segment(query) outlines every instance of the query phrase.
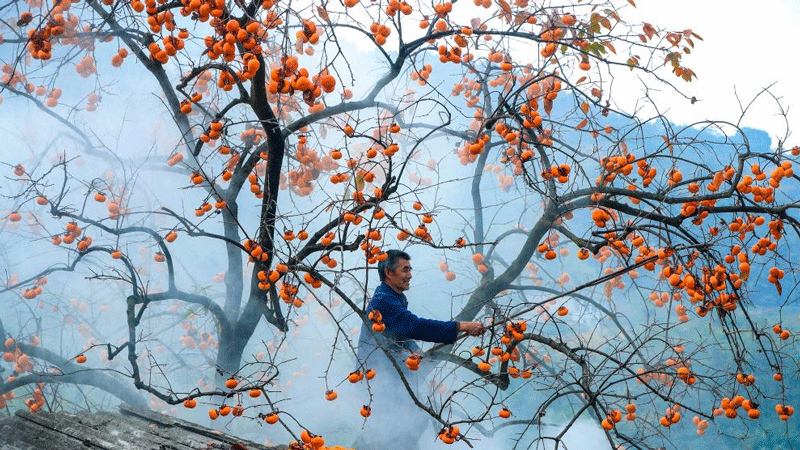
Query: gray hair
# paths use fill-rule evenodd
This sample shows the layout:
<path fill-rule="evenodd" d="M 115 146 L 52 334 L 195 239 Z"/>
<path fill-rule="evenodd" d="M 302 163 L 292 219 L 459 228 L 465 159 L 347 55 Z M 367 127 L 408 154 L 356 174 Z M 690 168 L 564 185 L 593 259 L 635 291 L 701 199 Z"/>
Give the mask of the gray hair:
<path fill-rule="evenodd" d="M 387 258 L 383 260 L 378 262 L 379 279 L 383 282 L 385 280 L 386 274 L 385 275 L 386 270 L 392 271 L 396 269 L 399 259 L 411 260 L 410 256 L 406 252 L 399 250 L 393 249 L 386 251 Z"/>

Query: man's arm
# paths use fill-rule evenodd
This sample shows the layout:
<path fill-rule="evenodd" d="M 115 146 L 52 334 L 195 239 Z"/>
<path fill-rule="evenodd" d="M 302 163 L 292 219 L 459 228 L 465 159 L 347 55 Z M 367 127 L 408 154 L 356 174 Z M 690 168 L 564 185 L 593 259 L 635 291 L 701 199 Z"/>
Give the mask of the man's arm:
<path fill-rule="evenodd" d="M 474 336 L 482 334 L 483 326 L 477 322 L 466 322 L 442 321 L 431 319 L 421 318 L 412 313 L 401 303 L 400 299 L 392 296 L 386 296 L 381 298 L 374 299 L 372 306 L 381 312 L 387 330 L 395 334 L 398 339 L 412 339 L 440 343 L 450 343 L 454 342 L 459 331 L 464 331 Z"/>

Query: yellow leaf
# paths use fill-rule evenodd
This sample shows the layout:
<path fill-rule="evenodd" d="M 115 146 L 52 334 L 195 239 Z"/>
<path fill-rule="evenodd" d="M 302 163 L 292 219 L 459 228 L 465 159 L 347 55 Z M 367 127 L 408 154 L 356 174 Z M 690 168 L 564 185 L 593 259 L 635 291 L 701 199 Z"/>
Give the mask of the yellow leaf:
<path fill-rule="evenodd" d="M 354 177 L 355 186 L 356 190 L 361 191 L 364 189 L 365 183 L 364 176 L 360 174 L 356 174 L 355 179 Z"/>

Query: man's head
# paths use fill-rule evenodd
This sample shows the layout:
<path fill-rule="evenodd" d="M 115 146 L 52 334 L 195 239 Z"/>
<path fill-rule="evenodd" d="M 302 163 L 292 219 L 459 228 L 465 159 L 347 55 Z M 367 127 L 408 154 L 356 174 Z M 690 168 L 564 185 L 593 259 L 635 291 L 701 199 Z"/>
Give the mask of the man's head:
<path fill-rule="evenodd" d="M 380 280 L 388 285 L 394 290 L 399 293 L 409 289 L 412 276 L 411 273 L 410 256 L 405 252 L 398 250 L 388 250 L 386 259 L 378 263 L 379 276 Z"/>

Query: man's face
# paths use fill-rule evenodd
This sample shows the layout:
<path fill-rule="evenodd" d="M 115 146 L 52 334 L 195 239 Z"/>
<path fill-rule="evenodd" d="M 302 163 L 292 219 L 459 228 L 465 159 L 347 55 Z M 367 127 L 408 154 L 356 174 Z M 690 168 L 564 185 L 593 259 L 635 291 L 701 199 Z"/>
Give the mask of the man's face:
<path fill-rule="evenodd" d="M 386 270 L 385 283 L 398 293 L 408 290 L 410 287 L 410 281 L 412 277 L 410 261 L 406 259 L 399 259 L 394 270 Z"/>

